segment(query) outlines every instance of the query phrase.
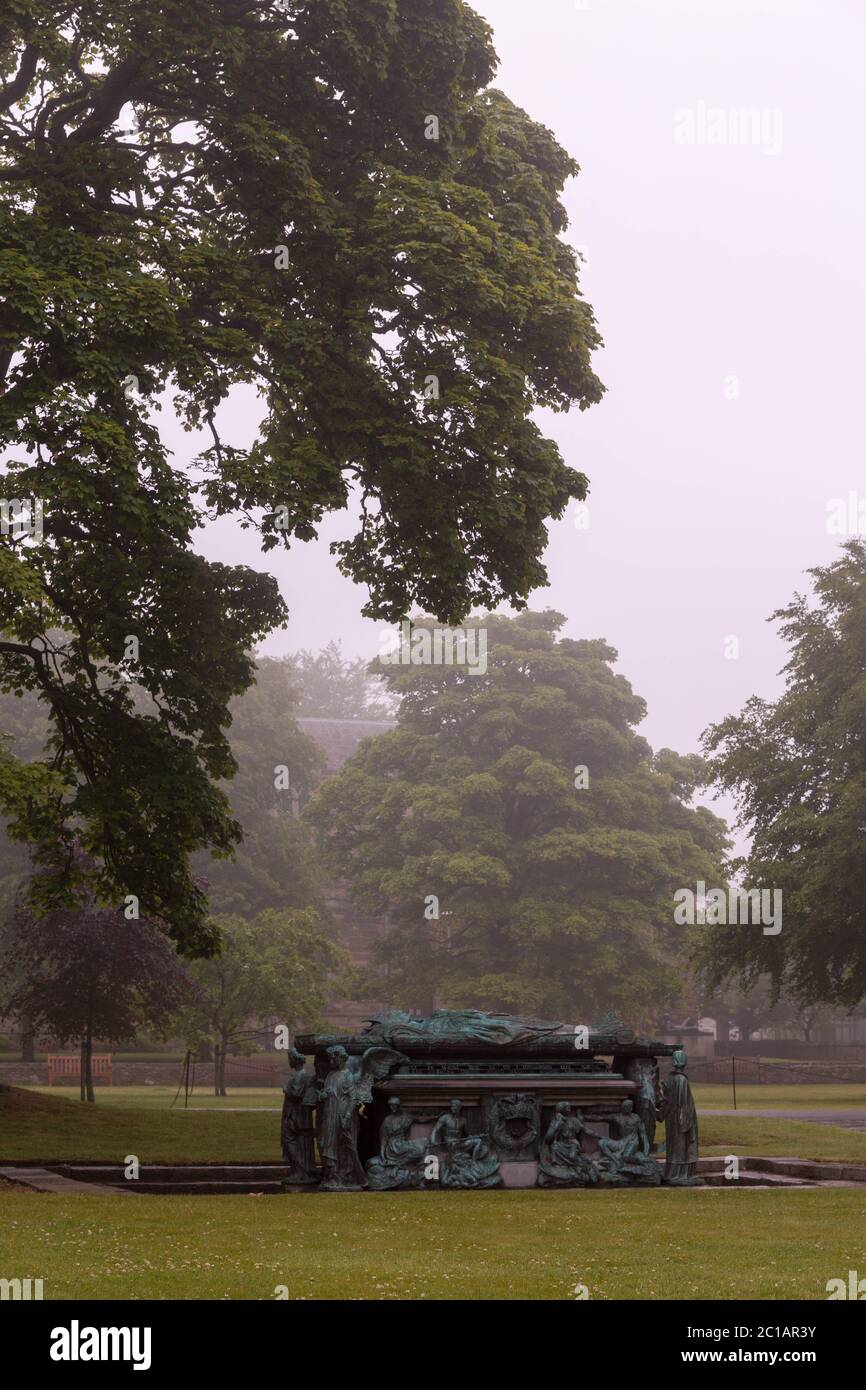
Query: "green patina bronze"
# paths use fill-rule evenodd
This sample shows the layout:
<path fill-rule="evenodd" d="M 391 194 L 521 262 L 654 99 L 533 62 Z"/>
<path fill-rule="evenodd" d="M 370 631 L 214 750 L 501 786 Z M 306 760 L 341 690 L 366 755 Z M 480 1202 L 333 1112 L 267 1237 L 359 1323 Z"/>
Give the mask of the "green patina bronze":
<path fill-rule="evenodd" d="M 397 1190 L 423 1187 L 425 1179 L 425 1160 L 429 1147 L 426 1140 L 413 1140 L 408 1136 L 417 1118 L 401 1109 L 401 1100 L 393 1095 L 388 1101 L 389 1113 L 383 1121 L 380 1131 L 380 1146 L 378 1156 L 367 1161 L 367 1181 L 372 1190 Z"/>
<path fill-rule="evenodd" d="M 665 1119 L 666 1135 L 664 1180 L 668 1185 L 687 1186 L 702 1185 L 702 1180 L 696 1176 L 696 1165 L 699 1155 L 698 1124 L 696 1109 L 689 1082 L 685 1074 L 687 1057 L 683 1049 L 677 1049 L 672 1056 L 673 1067 L 669 1079 L 664 1085 L 659 1110 L 659 1118 Z"/>
<path fill-rule="evenodd" d="M 284 1096 L 281 1120 L 281 1146 L 283 1159 L 289 1170 L 285 1181 L 287 1186 L 312 1185 L 318 1181 L 315 1169 L 314 1144 L 314 1115 L 319 1096 L 311 1076 L 305 1070 L 306 1057 L 293 1047 L 289 1054 L 289 1062 L 293 1075 L 283 1088 Z"/>
<path fill-rule="evenodd" d="M 598 1164 L 602 1181 L 612 1185 L 625 1185 L 632 1183 L 657 1186 L 662 1181 L 658 1163 L 650 1156 L 650 1146 L 645 1127 L 640 1116 L 634 1113 L 632 1100 L 623 1100 L 621 1108 L 621 1114 L 612 1119 L 611 1128 L 616 1131 L 614 1137 L 599 1139 L 600 1158 Z"/>
<path fill-rule="evenodd" d="M 482 1132 L 470 1134 L 462 1114 L 462 1102 L 457 1099 L 451 1101 L 450 1109 L 439 1116 L 434 1126 L 430 1139 L 431 1150 L 441 1149 L 439 1168 L 439 1182 L 444 1188 L 488 1188 L 502 1185 L 498 1158 L 491 1147 L 488 1134 Z"/>
<path fill-rule="evenodd" d="M 698 1150 L 697 1116 L 680 1048 L 637 1035 L 612 1014 L 592 1028 L 469 1010 L 438 1010 L 426 1019 L 397 1011 L 375 1015 L 364 1032 L 353 1036 L 300 1035 L 292 1062 L 296 1073 L 287 1085 L 283 1117 L 283 1152 L 295 1185 L 316 1181 L 326 1191 L 553 1187 L 695 1185 Z M 665 1172 L 653 1152 L 656 1120 L 666 1122 Z M 670 1056 L 673 1066 L 667 1083 L 660 1085 L 658 1059 Z M 299 1055 L 313 1054 L 314 1074 L 299 1071 Z M 310 1116 L 314 1107 L 317 1163 L 313 1159 Z"/>
<path fill-rule="evenodd" d="M 362 1107 L 372 1101 L 372 1088 L 375 1080 L 384 1078 L 400 1062 L 406 1059 L 392 1049 L 383 1047 L 370 1047 L 359 1057 L 350 1057 L 343 1046 L 336 1045 L 327 1049 L 326 1056 L 328 1067 L 319 1095 L 317 1135 L 322 1171 L 322 1190 L 339 1191 L 359 1190 L 366 1186 L 365 1173 L 358 1154 L 358 1134 Z"/>
<path fill-rule="evenodd" d="M 564 1101 L 557 1104 L 555 1115 L 547 1131 L 541 1147 L 538 1181 L 538 1187 L 589 1186 L 598 1182 L 598 1169 L 583 1148 L 588 1132 L 585 1128 L 580 1110 L 572 1114 L 570 1104 Z"/>

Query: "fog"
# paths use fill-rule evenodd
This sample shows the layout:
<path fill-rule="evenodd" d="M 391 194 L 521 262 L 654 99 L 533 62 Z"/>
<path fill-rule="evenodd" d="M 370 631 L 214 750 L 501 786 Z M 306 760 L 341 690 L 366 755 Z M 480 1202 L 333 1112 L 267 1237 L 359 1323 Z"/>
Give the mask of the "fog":
<path fill-rule="evenodd" d="M 568 615 L 567 636 L 605 636 L 620 652 L 620 669 L 649 704 L 642 731 L 653 745 L 693 751 L 706 724 L 738 708 L 750 694 L 776 695 L 784 650 L 766 618 L 807 583 L 805 569 L 831 560 L 842 538 L 828 531 L 828 507 L 853 491 L 866 498 L 859 377 L 864 356 L 864 210 L 860 182 L 866 143 L 860 98 L 866 17 L 854 0 L 716 0 L 590 0 L 483 0 L 475 6 L 491 24 L 501 63 L 498 85 L 556 135 L 583 170 L 566 188 L 570 241 L 584 250 L 583 291 L 594 307 L 606 345 L 594 362 L 609 394 L 588 412 L 541 416 L 568 461 L 591 477 L 587 528 L 580 529 L 575 509 L 549 527 L 549 587 L 532 594 L 533 607 L 553 606 Z M 329 517 L 318 542 L 261 556 L 255 535 L 228 519 L 208 526 L 199 543 L 209 558 L 266 568 L 278 578 L 292 618 L 262 649 L 270 655 L 340 640 L 347 655 L 376 655 L 382 626 L 359 616 L 366 594 L 337 573 L 328 543 L 355 530 L 353 517 Z M 236 393 L 225 417 L 233 443 L 250 439 L 259 409 L 254 395 Z M 179 461 L 192 456 L 196 440 L 172 425 L 164 411 L 162 428 Z"/>

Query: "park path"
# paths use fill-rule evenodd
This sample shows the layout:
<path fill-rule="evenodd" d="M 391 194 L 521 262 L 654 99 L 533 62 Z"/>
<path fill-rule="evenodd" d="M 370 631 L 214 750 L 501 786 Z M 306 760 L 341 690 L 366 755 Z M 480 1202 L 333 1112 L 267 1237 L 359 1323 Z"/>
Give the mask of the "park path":
<path fill-rule="evenodd" d="M 25 1186 L 38 1191 L 65 1194 L 78 1193 L 90 1195 L 95 1192 L 115 1194 L 120 1188 L 89 1182 L 83 1182 L 41 1167 L 4 1165 L 0 1169 L 0 1177 L 16 1184 Z"/>

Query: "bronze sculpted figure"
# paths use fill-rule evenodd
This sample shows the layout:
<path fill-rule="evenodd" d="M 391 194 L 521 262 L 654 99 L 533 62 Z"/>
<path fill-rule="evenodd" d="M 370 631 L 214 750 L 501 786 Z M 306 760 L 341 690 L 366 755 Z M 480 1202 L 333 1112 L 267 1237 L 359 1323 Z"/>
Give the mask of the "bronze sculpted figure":
<path fill-rule="evenodd" d="M 642 1185 L 698 1183 L 697 1119 L 680 1044 L 639 1035 L 610 1012 L 594 1026 L 485 1012 L 471 1008 L 437 1008 L 427 1015 L 385 1008 L 369 1017 L 363 1031 L 298 1034 L 283 1105 L 281 1147 L 295 1185 L 320 1172 L 322 1188 L 329 1191 L 398 1190 L 504 1187 L 518 1189 L 536 1182 L 541 1189 Z M 658 1120 L 667 1122 L 667 1162 L 653 1160 L 655 1129 Z M 665 1088 L 659 1086 L 657 1061 L 670 1058 L 674 1068 Z M 315 1086 L 305 1082 L 301 1052 L 315 1058 Z M 316 1147 L 311 1145 L 309 1115 L 314 1108 Z M 611 1114 L 610 1129 L 597 1123 Z"/>
<path fill-rule="evenodd" d="M 587 1132 L 579 1109 L 572 1116 L 570 1103 L 563 1101 L 557 1104 L 554 1117 L 549 1126 L 541 1146 L 537 1185 L 541 1187 L 567 1187 L 591 1185 L 598 1181 L 598 1173 L 592 1160 L 582 1150 L 582 1135 Z"/>
<path fill-rule="evenodd" d="M 681 1048 L 672 1054 L 673 1067 L 667 1082 L 663 1085 L 658 1119 L 665 1119 L 665 1162 L 664 1183 L 672 1185 L 703 1185 L 703 1180 L 696 1176 L 695 1169 L 698 1158 L 698 1123 L 696 1109 L 689 1082 L 685 1072 L 688 1057 Z"/>
<path fill-rule="evenodd" d="M 503 1158 L 518 1159 L 531 1159 L 535 1157 L 539 1130 L 538 1109 L 535 1099 L 530 1093 L 511 1093 L 493 1098 L 487 1107 L 487 1131 L 496 1150 Z"/>
<path fill-rule="evenodd" d="M 374 1081 L 384 1079 L 394 1067 L 407 1059 L 391 1048 L 373 1047 L 366 1050 L 361 1057 L 350 1057 L 344 1047 L 337 1045 L 327 1049 L 327 1060 L 331 1068 L 320 1091 L 318 1113 L 318 1141 L 322 1164 L 322 1190 L 351 1191 L 366 1188 L 366 1178 L 357 1150 L 358 1131 L 361 1108 L 372 1101 L 372 1088 Z"/>
<path fill-rule="evenodd" d="M 611 1125 L 617 1132 L 613 1137 L 599 1139 L 600 1156 L 598 1166 L 602 1181 L 610 1185 L 623 1185 L 627 1184 L 659 1186 L 661 1182 L 661 1166 L 651 1157 L 649 1140 L 641 1117 L 633 1111 L 633 1102 L 626 1098 L 622 1103 L 620 1115 L 612 1120 Z"/>
<path fill-rule="evenodd" d="M 498 1158 L 491 1148 L 487 1134 L 468 1134 L 466 1122 L 462 1117 L 462 1103 L 458 1098 L 451 1102 L 449 1110 L 438 1117 L 430 1137 L 430 1148 L 440 1147 L 445 1150 L 440 1164 L 439 1179 L 441 1186 L 451 1188 L 488 1188 L 502 1185 Z"/>
<path fill-rule="evenodd" d="M 293 1074 L 285 1086 L 281 1120 L 281 1148 L 284 1161 L 290 1169 L 285 1181 L 288 1186 L 306 1185 L 316 1182 L 313 1136 L 314 1136 L 313 1114 L 319 1096 L 312 1076 L 305 1071 L 306 1060 L 304 1055 L 293 1047 L 287 1055 Z"/>
<path fill-rule="evenodd" d="M 385 1042 L 398 1047 L 418 1042 L 480 1043 L 502 1045 L 534 1041 L 542 1037 L 553 1035 L 561 1028 L 562 1024 L 514 1018 L 508 1015 L 497 1015 L 472 1009 L 460 1010 L 437 1009 L 430 1017 L 416 1017 L 400 1010 L 374 1015 L 370 1021 L 369 1033 Z"/>
<path fill-rule="evenodd" d="M 411 1140 L 409 1134 L 416 1117 L 402 1110 L 400 1098 L 391 1096 L 388 1101 L 389 1113 L 381 1124 L 379 1156 L 369 1160 L 367 1164 L 367 1176 L 369 1187 L 374 1190 L 390 1190 L 422 1187 L 424 1180 L 424 1161 L 428 1146 L 426 1140 Z"/>
<path fill-rule="evenodd" d="M 643 1123 L 649 1145 L 649 1152 L 654 1152 L 657 1110 L 661 1098 L 657 1062 L 654 1057 L 636 1056 L 626 1057 L 614 1056 L 613 1068 L 635 1083 L 637 1090 L 634 1100 L 635 1111 Z"/>

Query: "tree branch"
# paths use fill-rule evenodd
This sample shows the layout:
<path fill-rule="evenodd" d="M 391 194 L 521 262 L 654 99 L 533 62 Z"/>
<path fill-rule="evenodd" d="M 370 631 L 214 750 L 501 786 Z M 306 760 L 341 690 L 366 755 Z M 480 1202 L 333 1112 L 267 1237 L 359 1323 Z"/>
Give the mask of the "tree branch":
<path fill-rule="evenodd" d="M 14 79 L 0 88 L 0 108 L 7 109 L 18 102 L 25 94 L 35 74 L 38 60 L 38 51 L 28 44 L 23 51 L 18 71 Z"/>

